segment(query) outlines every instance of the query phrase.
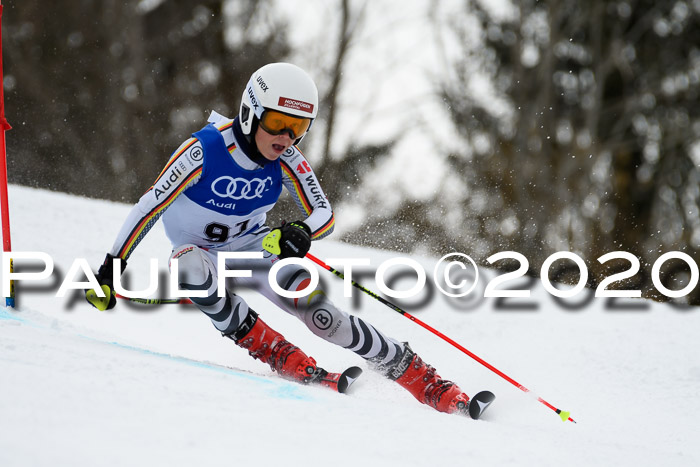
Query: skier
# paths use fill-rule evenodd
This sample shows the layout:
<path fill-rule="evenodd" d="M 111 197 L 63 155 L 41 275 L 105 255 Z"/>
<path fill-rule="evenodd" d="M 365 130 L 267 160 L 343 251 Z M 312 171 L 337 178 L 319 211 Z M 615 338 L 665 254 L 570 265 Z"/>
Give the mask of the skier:
<path fill-rule="evenodd" d="M 390 338 L 365 321 L 338 309 L 320 289 L 301 299 L 284 298 L 273 291 L 268 281 L 268 271 L 278 259 L 305 256 L 313 241 L 329 236 L 334 226 L 333 211 L 308 161 L 296 147 L 309 130 L 318 112 L 318 93 L 314 82 L 302 69 L 288 63 L 273 63 L 262 67 L 252 75 L 243 93 L 238 116 L 232 120 L 212 111 L 207 125 L 182 144 L 173 154 L 153 185 L 130 211 L 96 276 L 105 297 L 101 297 L 92 289 L 86 292 L 87 301 L 100 310 L 111 309 L 117 304 L 113 288 L 114 259 L 121 259 L 121 274 L 134 249 L 161 216 L 166 233 L 173 246 L 171 260 L 178 259 L 179 289 L 192 292 L 191 301 L 210 318 L 215 328 L 284 377 L 303 383 L 318 383 L 337 388 L 339 374 L 326 372 L 315 361 L 265 323 L 234 290 L 236 286 L 252 286 L 274 304 L 303 321 L 314 334 L 332 343 L 351 350 L 368 361 L 370 366 L 408 390 L 417 400 L 442 412 L 468 414 L 469 397 L 455 384 L 442 378 L 406 344 Z M 266 214 L 279 199 L 283 185 L 290 193 L 305 218 L 272 229 L 266 225 Z M 234 278 L 232 287 L 219 296 L 217 255 L 221 252 L 263 252 L 263 258 L 226 260 L 226 269 L 252 270 L 252 277 Z M 302 290 L 310 282 L 309 273 L 299 265 L 286 265 L 278 274 L 278 283 L 287 291 Z M 279 254 L 273 254 L 263 248 L 263 239 L 273 242 Z"/>

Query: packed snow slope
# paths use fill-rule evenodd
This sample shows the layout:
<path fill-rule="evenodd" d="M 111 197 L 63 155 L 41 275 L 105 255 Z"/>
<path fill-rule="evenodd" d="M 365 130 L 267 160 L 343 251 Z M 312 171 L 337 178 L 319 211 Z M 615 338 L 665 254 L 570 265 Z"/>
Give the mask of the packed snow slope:
<path fill-rule="evenodd" d="M 357 291 L 345 299 L 341 281 L 319 269 L 333 301 L 398 339 L 405 340 L 444 377 L 455 380 L 469 394 L 488 388 L 498 396 L 481 421 L 441 414 L 417 403 L 404 389 L 368 370 L 363 360 L 312 335 L 300 322 L 270 305 L 251 291 L 240 291 L 270 324 L 332 371 L 354 364 L 367 369 L 348 396 L 284 381 L 219 334 L 199 311 L 187 306 L 143 307 L 121 301 L 113 311 L 99 312 L 89 306 L 77 290 L 59 299 L 55 294 L 76 258 L 84 258 L 96 269 L 113 240 L 130 206 L 14 186 L 10 188 L 13 251 L 45 251 L 56 261 L 53 276 L 40 282 L 19 281 L 16 311 L 0 307 L 0 466 L 255 465 L 425 466 L 430 465 L 560 465 L 575 466 L 700 465 L 700 311 L 644 301 L 609 301 L 582 293 L 564 302 L 556 301 L 534 280 L 530 299 L 483 299 L 483 285 L 493 272 L 485 270 L 471 301 L 455 305 L 438 292 L 427 298 L 401 301 L 416 315 L 533 391 L 528 395 L 429 332 Z M 150 258 L 158 258 L 164 272 L 170 247 L 159 224 L 145 239 L 130 260 L 130 289 L 145 288 Z M 341 244 L 329 239 L 315 243 L 311 252 L 322 258 L 368 257 L 375 268 L 396 254 Z M 562 422 L 555 413 L 537 401 L 534 394 L 569 412 L 578 423 Z M 416 258 L 430 274 L 438 258 Z M 370 289 L 377 290 L 373 276 L 360 280 Z M 24 262 L 26 272 L 38 269 Z"/>

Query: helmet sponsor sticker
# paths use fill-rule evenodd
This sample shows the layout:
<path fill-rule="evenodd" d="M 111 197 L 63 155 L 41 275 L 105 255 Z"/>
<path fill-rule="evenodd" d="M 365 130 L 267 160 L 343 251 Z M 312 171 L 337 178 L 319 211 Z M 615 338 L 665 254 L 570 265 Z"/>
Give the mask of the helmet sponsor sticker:
<path fill-rule="evenodd" d="M 258 108 L 260 107 L 260 106 L 258 101 L 254 90 L 252 84 L 249 83 L 248 87 L 247 88 L 247 93 L 256 115 L 261 114 L 262 110 Z"/>
<path fill-rule="evenodd" d="M 266 93 L 269 88 L 261 76 L 258 76 L 256 80 L 262 90 L 262 91 Z"/>
<path fill-rule="evenodd" d="M 314 108 L 313 104 L 298 100 L 284 97 L 280 97 L 278 101 L 278 105 L 284 107 L 292 109 L 306 112 L 313 113 Z"/>

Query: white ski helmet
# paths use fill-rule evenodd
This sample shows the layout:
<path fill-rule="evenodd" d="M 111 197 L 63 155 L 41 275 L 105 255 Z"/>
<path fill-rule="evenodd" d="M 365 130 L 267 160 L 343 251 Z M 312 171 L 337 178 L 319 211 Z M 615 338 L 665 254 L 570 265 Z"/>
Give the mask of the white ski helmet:
<path fill-rule="evenodd" d="M 253 73 L 243 93 L 239 114 L 239 120 L 242 131 L 245 135 L 251 135 L 266 109 L 275 110 L 289 115 L 311 119 L 311 124 L 317 115 L 318 107 L 318 93 L 315 83 L 307 73 L 296 65 L 285 63 L 272 63 L 262 67 Z M 298 144 L 305 135 L 301 135 L 293 144 Z"/>

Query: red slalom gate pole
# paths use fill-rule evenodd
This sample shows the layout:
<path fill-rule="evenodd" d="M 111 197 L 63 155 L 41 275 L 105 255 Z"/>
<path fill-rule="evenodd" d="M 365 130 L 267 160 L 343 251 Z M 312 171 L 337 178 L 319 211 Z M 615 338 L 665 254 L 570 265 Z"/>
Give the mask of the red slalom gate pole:
<path fill-rule="evenodd" d="M 374 298 L 390 308 L 444 340 L 496 374 L 504 379 L 522 391 L 531 394 L 530 390 L 467 349 L 449 337 L 392 303 L 354 281 L 351 280 L 352 285 L 362 291 Z M 558 414 L 562 421 L 569 421 L 576 423 L 570 416 L 570 412 L 561 410 L 551 404 L 537 395 L 538 401 Z M 306 257 L 321 267 L 332 273 L 341 279 L 345 278 L 343 274 L 311 254 L 307 252 Z"/>
<path fill-rule="evenodd" d="M 3 79 L 2 58 L 2 9 L 3 7 L 0 1 L 0 206 L 2 226 L 3 252 L 11 252 L 10 222 L 9 218 L 8 185 L 6 156 L 5 135 L 5 131 L 12 129 L 5 118 L 4 105 Z M 15 307 L 15 292 L 13 280 L 10 283 L 10 293 L 6 300 L 6 306 L 11 307 Z M 10 268 L 9 272 L 13 273 L 13 263 L 10 259 Z"/>

